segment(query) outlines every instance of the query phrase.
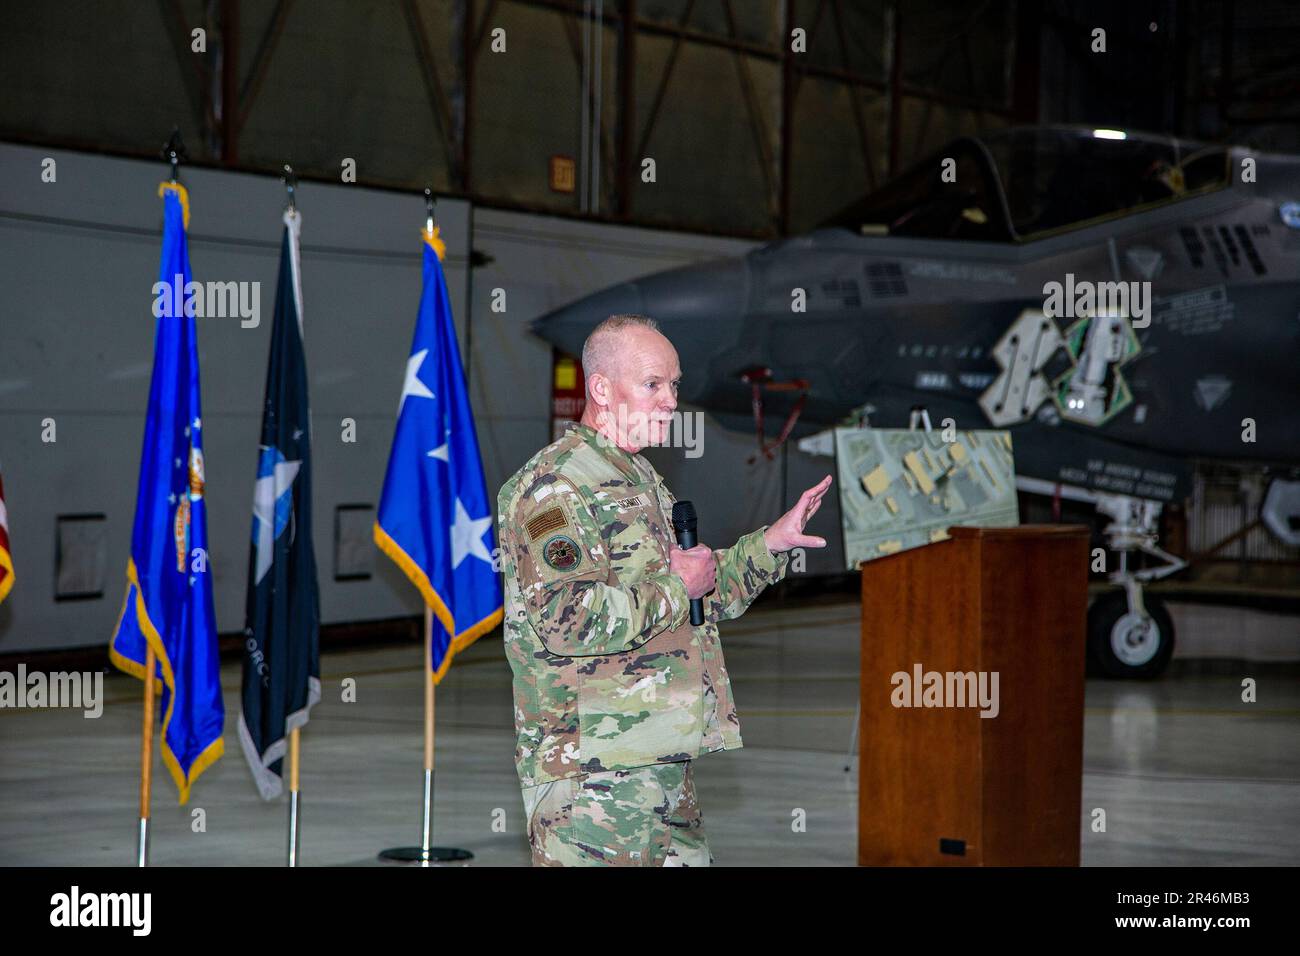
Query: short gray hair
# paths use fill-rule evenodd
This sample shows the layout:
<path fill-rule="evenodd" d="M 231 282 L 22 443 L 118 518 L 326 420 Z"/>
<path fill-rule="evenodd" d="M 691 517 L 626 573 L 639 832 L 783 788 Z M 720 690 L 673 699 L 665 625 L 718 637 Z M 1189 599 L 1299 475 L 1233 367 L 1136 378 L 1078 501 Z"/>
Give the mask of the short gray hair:
<path fill-rule="evenodd" d="M 619 314 L 610 316 L 598 324 L 585 341 L 582 352 L 582 366 L 585 379 L 597 372 L 607 374 L 614 353 L 617 334 L 630 327 L 639 327 L 658 332 L 658 323 L 653 319 L 639 314 Z"/>

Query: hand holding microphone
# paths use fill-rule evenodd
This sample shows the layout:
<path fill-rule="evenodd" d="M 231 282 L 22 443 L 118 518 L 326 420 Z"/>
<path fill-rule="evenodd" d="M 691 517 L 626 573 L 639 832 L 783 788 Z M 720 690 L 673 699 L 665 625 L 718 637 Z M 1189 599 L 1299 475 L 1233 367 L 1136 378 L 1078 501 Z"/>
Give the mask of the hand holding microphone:
<path fill-rule="evenodd" d="M 714 589 L 716 568 L 712 550 L 697 543 L 697 517 L 691 501 L 677 501 L 673 507 L 672 521 L 679 547 L 671 549 L 669 557 L 670 570 L 682 578 L 690 598 L 690 619 L 693 626 L 704 624 L 702 598 Z"/>

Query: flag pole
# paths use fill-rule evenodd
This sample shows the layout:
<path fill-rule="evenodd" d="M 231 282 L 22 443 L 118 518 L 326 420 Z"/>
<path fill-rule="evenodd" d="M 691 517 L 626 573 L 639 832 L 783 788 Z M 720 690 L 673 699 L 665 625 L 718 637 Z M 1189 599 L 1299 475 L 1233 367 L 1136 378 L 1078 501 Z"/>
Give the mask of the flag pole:
<path fill-rule="evenodd" d="M 422 863 L 430 859 L 431 843 L 434 761 L 435 702 L 432 662 L 432 608 L 426 603 L 424 617 L 425 652 L 424 669 L 424 707 L 425 711 L 424 728 L 424 804 L 422 834 Z"/>
<path fill-rule="evenodd" d="M 140 806 L 137 841 L 137 867 L 147 867 L 148 861 L 154 707 L 154 675 L 156 667 L 156 656 L 154 647 L 146 640 L 146 648 L 143 679 L 143 709 L 141 758 Z M 162 148 L 162 156 L 170 163 L 170 183 L 178 183 L 178 167 L 181 160 L 189 157 L 181 140 L 178 127 L 174 127 L 172 134 Z"/>
<path fill-rule="evenodd" d="M 147 646 L 144 666 L 143 689 L 144 694 L 141 751 L 140 807 L 137 854 L 137 867 L 148 866 L 148 856 L 153 729 L 154 705 L 154 686 L 153 681 L 156 661 L 154 647 L 146 642 Z"/>
<path fill-rule="evenodd" d="M 380 852 L 379 859 L 429 866 L 434 863 L 461 863 L 473 859 L 473 853 L 464 849 L 432 846 L 435 716 L 435 700 L 432 661 L 433 633 L 433 610 L 426 602 L 424 617 L 424 664 L 422 669 L 424 686 L 424 782 L 421 845 L 386 849 Z"/>
<path fill-rule="evenodd" d="M 289 835 L 288 846 L 288 867 L 297 867 L 300 819 L 299 810 L 300 727 L 295 727 L 290 734 L 289 747 L 290 769 Z"/>
<path fill-rule="evenodd" d="M 290 733 L 289 747 L 290 765 L 290 787 L 288 853 L 287 865 L 292 868 L 297 867 L 299 832 L 299 780 L 300 758 L 300 727 L 295 727 Z M 290 165 L 285 164 L 282 178 L 287 190 L 287 209 L 296 215 L 296 194 L 297 178 Z"/>

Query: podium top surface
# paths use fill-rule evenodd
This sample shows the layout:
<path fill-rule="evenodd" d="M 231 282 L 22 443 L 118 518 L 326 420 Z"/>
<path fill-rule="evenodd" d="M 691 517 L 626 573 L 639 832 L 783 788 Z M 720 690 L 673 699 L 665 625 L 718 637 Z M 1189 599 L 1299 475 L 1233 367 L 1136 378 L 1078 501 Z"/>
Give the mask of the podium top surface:
<path fill-rule="evenodd" d="M 974 528 L 964 524 L 958 524 L 948 529 L 948 536 L 959 538 L 979 537 L 1000 538 L 1035 537 L 1074 537 L 1089 534 L 1088 524 L 1018 524 L 1011 528 Z"/>
<path fill-rule="evenodd" d="M 954 526 L 948 529 L 948 534 L 955 539 L 980 538 L 1014 538 L 1059 536 L 1064 537 L 1087 536 L 1090 532 L 1086 525 L 1074 524 L 1029 524 L 1009 527 L 988 527 Z"/>

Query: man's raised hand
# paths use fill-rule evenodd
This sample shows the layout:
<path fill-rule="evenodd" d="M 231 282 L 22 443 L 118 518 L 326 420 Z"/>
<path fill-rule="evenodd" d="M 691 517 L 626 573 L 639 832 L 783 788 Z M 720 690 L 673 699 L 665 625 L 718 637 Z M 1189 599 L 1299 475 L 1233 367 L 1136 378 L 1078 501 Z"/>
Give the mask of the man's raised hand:
<path fill-rule="evenodd" d="M 821 548 L 827 546 L 824 538 L 803 534 L 807 523 L 816 512 L 832 481 L 831 475 L 827 475 L 823 480 L 803 493 L 796 504 L 765 531 L 764 538 L 769 550 L 773 554 L 798 547 L 809 548 Z"/>

